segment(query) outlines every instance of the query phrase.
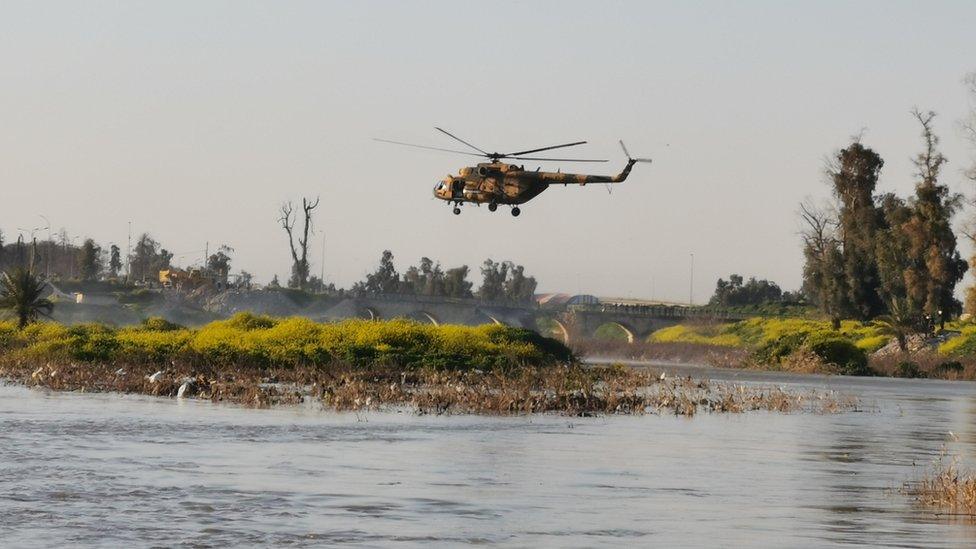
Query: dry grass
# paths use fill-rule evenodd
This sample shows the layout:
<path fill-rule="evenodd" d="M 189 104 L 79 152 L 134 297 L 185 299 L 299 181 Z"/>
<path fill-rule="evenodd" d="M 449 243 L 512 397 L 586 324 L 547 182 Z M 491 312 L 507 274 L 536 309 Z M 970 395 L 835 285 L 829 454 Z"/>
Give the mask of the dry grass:
<path fill-rule="evenodd" d="M 940 515 L 962 516 L 976 519 L 976 474 L 970 471 L 961 470 L 956 459 L 950 459 L 946 463 L 946 456 L 942 456 L 936 463 L 931 472 L 925 475 L 921 480 L 906 484 L 904 490 L 923 506 L 938 509 Z"/>
<path fill-rule="evenodd" d="M 931 350 L 925 350 L 912 353 L 898 353 L 882 356 L 871 356 L 870 365 L 879 375 L 892 376 L 896 377 L 904 373 L 902 364 L 911 363 L 917 366 L 920 377 L 950 380 L 976 380 L 976 357 L 971 356 L 959 357 L 948 357 Z"/>
<path fill-rule="evenodd" d="M 447 413 L 500 415 L 552 413 L 580 416 L 599 414 L 670 414 L 690 416 L 700 412 L 737 413 L 759 410 L 788 413 L 799 412 L 832 413 L 857 409 L 857 399 L 813 391 L 793 392 L 774 387 L 758 387 L 683 378 L 662 379 L 657 373 L 621 367 L 588 368 L 580 366 L 525 367 L 488 371 L 468 371 L 408 370 L 386 367 L 364 369 L 337 364 L 329 368 L 292 368 L 272 369 L 211 367 L 202 369 L 174 364 L 160 372 L 149 366 L 76 363 L 38 365 L 24 361 L 4 364 L 0 377 L 27 385 L 61 391 L 134 393 L 175 397 L 185 385 L 183 396 L 260 407 L 296 404 L 311 400 L 335 410 L 408 409 L 421 413 Z"/>

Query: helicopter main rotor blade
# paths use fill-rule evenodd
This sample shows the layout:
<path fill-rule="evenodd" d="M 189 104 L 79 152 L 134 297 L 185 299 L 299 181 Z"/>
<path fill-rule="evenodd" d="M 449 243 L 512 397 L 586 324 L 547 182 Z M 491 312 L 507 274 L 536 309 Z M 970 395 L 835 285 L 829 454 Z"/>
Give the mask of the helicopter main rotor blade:
<path fill-rule="evenodd" d="M 506 156 L 505 158 L 520 160 L 550 161 L 561 162 L 580 162 L 603 163 L 608 161 L 605 159 L 581 159 L 559 158 L 550 158 L 528 157 Z"/>
<path fill-rule="evenodd" d="M 587 143 L 586 141 L 581 141 L 577 142 L 539 148 L 509 153 L 503 155 L 507 157 L 512 157 L 524 154 L 527 154 L 560 148 L 575 146 Z"/>
<path fill-rule="evenodd" d="M 464 144 L 478 151 L 486 156 L 490 156 L 490 154 L 483 150 L 467 142 L 439 127 L 435 127 L 435 129 Z"/>
<path fill-rule="evenodd" d="M 461 151 L 443 148 L 421 145 L 384 139 L 378 138 L 372 138 L 375 141 L 424 149 L 433 150 L 480 157 L 482 155 L 465 151 Z"/>

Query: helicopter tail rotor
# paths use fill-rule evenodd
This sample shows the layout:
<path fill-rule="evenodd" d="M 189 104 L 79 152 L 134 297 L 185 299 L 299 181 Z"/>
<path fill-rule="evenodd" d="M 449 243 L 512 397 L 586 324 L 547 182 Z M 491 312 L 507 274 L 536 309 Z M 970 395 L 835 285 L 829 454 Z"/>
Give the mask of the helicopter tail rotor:
<path fill-rule="evenodd" d="M 647 158 L 635 158 L 631 156 L 623 141 L 619 139 L 619 143 L 629 162 L 638 163 L 638 162 L 643 163 L 651 163 L 653 159 Z"/>

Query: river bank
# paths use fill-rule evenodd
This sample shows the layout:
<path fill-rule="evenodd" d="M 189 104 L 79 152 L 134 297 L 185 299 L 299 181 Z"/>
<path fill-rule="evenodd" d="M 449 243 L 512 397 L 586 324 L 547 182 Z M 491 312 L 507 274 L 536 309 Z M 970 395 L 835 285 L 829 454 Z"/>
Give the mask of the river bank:
<path fill-rule="evenodd" d="M 631 360 L 658 360 L 689 363 L 704 363 L 718 367 L 802 373 L 958 380 L 976 380 L 976 327 L 966 324 L 951 325 L 937 337 L 926 339 L 919 336 L 909 338 L 906 350 L 902 350 L 884 323 L 845 321 L 835 330 L 828 321 L 805 318 L 756 318 L 732 323 L 700 322 L 673 326 L 656 331 L 645 340 L 630 342 L 617 338 L 589 339 L 575 342 L 573 348 L 578 355 L 588 358 L 598 357 Z"/>

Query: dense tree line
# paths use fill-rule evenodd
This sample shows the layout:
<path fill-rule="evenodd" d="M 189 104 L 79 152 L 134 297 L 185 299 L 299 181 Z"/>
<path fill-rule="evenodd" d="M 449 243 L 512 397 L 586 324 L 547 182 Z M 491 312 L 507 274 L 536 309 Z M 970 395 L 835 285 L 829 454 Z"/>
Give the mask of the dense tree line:
<path fill-rule="evenodd" d="M 110 258 L 106 257 L 106 252 L 91 239 L 85 239 L 80 246 L 75 245 L 64 229 L 48 238 L 27 240 L 21 235 L 16 241 L 8 242 L 4 233 L 0 230 L 0 271 L 9 271 L 21 268 L 33 271 L 53 279 L 97 280 L 106 275 L 105 270 Z"/>
<path fill-rule="evenodd" d="M 739 274 L 731 274 L 728 281 L 720 278 L 717 282 L 715 291 L 708 304 L 714 306 L 730 307 L 771 304 L 775 303 L 794 304 L 802 301 L 802 297 L 799 293 L 785 292 L 774 282 L 753 277 L 746 280 Z"/>
<path fill-rule="evenodd" d="M 106 248 L 98 244 L 91 238 L 85 238 L 80 246 L 72 244 L 66 231 L 62 230 L 50 239 L 26 241 L 21 238 L 14 242 L 6 242 L 4 233 L 0 230 L 0 271 L 6 272 L 22 268 L 52 280 L 78 280 L 82 281 L 119 280 L 126 278 L 131 282 L 148 282 L 158 280 L 159 271 L 171 268 L 173 253 L 167 250 L 162 244 L 147 233 L 140 235 L 134 244 L 128 258 L 128 273 L 120 246 L 113 243 Z M 232 248 L 224 245 L 206 259 L 206 268 L 217 274 L 227 274 L 230 270 Z"/>
<path fill-rule="evenodd" d="M 935 323 L 942 323 L 961 312 L 961 305 L 954 295 L 955 286 L 962 280 L 967 267 L 956 248 L 956 238 L 951 226 L 952 217 L 961 207 L 961 198 L 939 180 L 947 159 L 938 151 L 938 139 L 931 127 L 935 114 L 915 110 L 914 114 L 921 127 L 923 150 L 913 159 L 916 169 L 915 195 L 906 199 L 890 193 L 877 194 L 876 190 L 884 162 L 879 154 L 856 139 L 835 155 L 827 170 L 835 201 L 827 208 L 817 208 L 808 203 L 802 205 L 804 269 L 804 291 L 836 324 L 844 318 L 865 320 L 884 316 L 891 323 L 917 331 L 926 331 Z"/>
<path fill-rule="evenodd" d="M 534 277 L 526 276 L 524 267 L 508 261 L 498 262 L 489 259 L 481 266 L 482 284 L 478 291 L 473 291 L 473 283 L 467 280 L 470 270 L 466 265 L 444 270 L 439 264 L 426 257 L 421 258 L 419 265 L 409 267 L 401 277 L 395 267 L 392 252 L 386 250 L 382 254 L 378 268 L 352 287 L 353 294 L 401 294 L 461 298 L 477 297 L 489 301 L 504 301 L 512 303 L 528 303 L 533 300 L 537 284 Z"/>

